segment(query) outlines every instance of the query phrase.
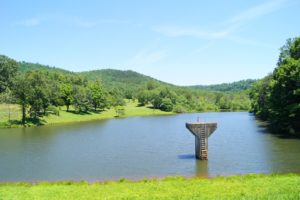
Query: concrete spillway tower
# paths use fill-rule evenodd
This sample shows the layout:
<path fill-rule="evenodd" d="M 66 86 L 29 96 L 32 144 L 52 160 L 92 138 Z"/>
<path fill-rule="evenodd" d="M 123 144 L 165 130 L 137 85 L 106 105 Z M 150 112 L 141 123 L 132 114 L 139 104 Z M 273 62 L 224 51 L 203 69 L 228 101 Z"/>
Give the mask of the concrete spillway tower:
<path fill-rule="evenodd" d="M 195 148 L 196 158 L 203 160 L 207 160 L 208 158 L 208 137 L 215 131 L 217 127 L 217 123 L 216 123 L 197 122 L 193 123 L 186 123 L 186 128 L 190 130 L 190 131 L 195 137 Z"/>

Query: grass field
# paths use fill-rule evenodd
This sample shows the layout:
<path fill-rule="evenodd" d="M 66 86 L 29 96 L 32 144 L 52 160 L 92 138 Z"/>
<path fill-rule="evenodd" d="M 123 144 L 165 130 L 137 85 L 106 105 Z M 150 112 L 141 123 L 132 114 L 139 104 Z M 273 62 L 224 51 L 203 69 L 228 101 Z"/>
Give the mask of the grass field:
<path fill-rule="evenodd" d="M 49 115 L 41 118 L 41 122 L 45 125 L 63 123 L 70 123 L 87 121 L 114 118 L 116 114 L 115 110 L 112 108 L 108 110 L 101 112 L 77 113 L 73 112 L 72 108 L 69 110 L 72 112 L 67 112 L 65 107 L 62 107 L 59 112 L 59 116 L 53 115 Z M 21 111 L 19 105 L 9 105 L 9 108 L 7 104 L 0 104 L 0 128 L 12 126 L 12 127 L 16 127 L 21 126 L 19 122 L 21 118 Z M 174 114 L 171 112 L 165 112 L 157 109 L 153 109 L 148 107 L 139 107 L 137 101 L 133 102 L 128 100 L 127 99 L 125 109 L 125 115 L 121 117 L 135 116 L 158 115 L 165 115 Z M 8 123 L 8 108 L 10 110 L 12 123 Z M 35 125 L 30 123 L 26 125 Z"/>
<path fill-rule="evenodd" d="M 187 179 L 179 177 L 169 178 L 162 180 L 147 180 L 132 182 L 124 180 L 102 183 L 94 183 L 90 184 L 83 182 L 35 183 L 4 183 L 0 184 L 0 199 L 26 199 L 30 200 L 35 199 L 62 199 L 66 200 L 73 199 L 181 199 L 185 199 L 189 200 L 194 199 L 260 199 L 276 200 L 278 199 L 289 200 L 300 200 L 300 175 L 289 174 L 287 175 L 253 175 L 226 177 L 218 177 L 211 179 L 203 179 L 197 178 Z"/>

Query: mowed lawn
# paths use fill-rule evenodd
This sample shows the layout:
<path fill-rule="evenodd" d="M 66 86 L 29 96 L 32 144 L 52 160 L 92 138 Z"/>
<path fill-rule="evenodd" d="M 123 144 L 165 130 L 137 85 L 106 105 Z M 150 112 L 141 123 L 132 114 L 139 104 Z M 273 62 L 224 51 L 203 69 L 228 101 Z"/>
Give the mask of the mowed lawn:
<path fill-rule="evenodd" d="M 47 124 L 65 123 L 78 122 L 96 120 L 107 119 L 116 117 L 116 112 L 114 108 L 112 108 L 107 110 L 99 112 L 93 112 L 77 114 L 72 112 L 68 112 L 64 109 L 60 111 L 60 115 L 58 116 L 54 115 L 50 115 L 43 118 Z M 121 117 L 137 116 L 158 115 L 164 115 L 173 114 L 170 112 L 166 112 L 156 109 L 150 109 L 152 108 L 142 106 L 142 107 L 138 106 L 137 100 L 136 102 L 129 101 L 126 101 L 125 111 L 125 115 Z"/>
<path fill-rule="evenodd" d="M 8 121 L 9 119 L 13 121 L 19 121 L 21 118 L 21 109 L 19 105 L 13 104 L 0 104 L 0 128 L 3 127 L 8 127 L 9 125 Z"/>
<path fill-rule="evenodd" d="M 41 122 L 45 125 L 49 124 L 68 123 L 81 122 L 86 121 L 106 119 L 113 118 L 117 116 L 115 109 L 113 108 L 104 111 L 100 111 L 94 112 L 93 111 L 86 113 L 75 113 L 73 108 L 71 107 L 69 112 L 66 111 L 66 107 L 61 107 L 59 112 L 59 116 L 53 115 L 49 115 L 41 118 Z M 159 115 L 165 115 L 174 114 L 171 112 L 165 112 L 157 109 L 153 109 L 148 107 L 142 106 L 138 106 L 138 101 L 132 101 L 126 100 L 125 113 L 122 117 L 136 116 Z M 8 120 L 8 104 L 0 104 L 0 127 L 9 127 Z M 9 105 L 11 112 L 11 120 L 16 120 L 20 121 L 21 117 L 21 110 L 19 105 L 13 104 L 15 105 Z M 19 126 L 21 125 L 12 124 L 12 126 Z M 28 125 L 33 125 L 32 123 Z"/>
<path fill-rule="evenodd" d="M 4 183 L 0 184 L 0 199 L 26 199 L 30 200 L 35 199 L 62 199 L 66 200 L 79 199 L 181 199 L 185 199 L 189 200 L 194 199 L 216 199 L 220 200 L 225 199 L 262 199 L 275 200 L 279 199 L 288 200 L 300 200 L 300 175 L 289 174 L 287 175 L 254 175 L 223 177 L 218 177 L 211 179 L 196 178 L 188 179 L 179 177 L 169 178 L 162 180 L 145 180 L 134 182 L 124 180 L 101 183 L 94 183 L 90 184 L 83 182 L 35 183 Z"/>

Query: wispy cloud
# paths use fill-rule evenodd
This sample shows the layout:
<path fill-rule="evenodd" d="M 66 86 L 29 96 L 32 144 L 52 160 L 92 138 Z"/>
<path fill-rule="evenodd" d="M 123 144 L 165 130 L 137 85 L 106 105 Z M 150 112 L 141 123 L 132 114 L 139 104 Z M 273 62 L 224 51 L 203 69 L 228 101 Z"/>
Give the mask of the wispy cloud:
<path fill-rule="evenodd" d="M 55 23 L 69 25 L 78 27 L 83 28 L 93 28 L 102 25 L 106 24 L 109 25 L 116 25 L 129 24 L 130 22 L 125 20 L 113 19 L 85 19 L 80 17 L 68 15 L 48 15 L 46 16 L 34 17 L 17 21 L 15 24 L 20 26 L 31 27 L 49 23 Z"/>
<path fill-rule="evenodd" d="M 265 2 L 254 7 L 248 9 L 242 12 L 226 21 L 222 23 L 222 26 L 217 29 L 213 30 L 209 30 L 197 27 L 190 27 L 168 26 L 164 26 L 154 27 L 154 31 L 158 32 L 166 36 L 171 37 L 192 37 L 204 39 L 229 39 L 235 42 L 256 45 L 260 44 L 253 41 L 234 37 L 231 35 L 239 28 L 250 21 L 258 18 L 264 15 L 266 15 L 279 9 L 283 7 L 287 0 L 271 0 L 266 2 Z"/>
<path fill-rule="evenodd" d="M 277 10 L 281 8 L 287 1 L 288 0 L 271 0 L 266 2 L 251 8 L 242 12 L 238 15 L 235 16 L 229 20 L 229 23 L 234 25 L 241 24 L 239 25 L 246 23 L 246 22 L 260 17 L 264 15 L 268 14 Z"/>
<path fill-rule="evenodd" d="M 240 44 L 245 45 L 258 47 L 262 47 L 273 48 L 273 49 L 277 48 L 276 46 L 268 43 L 263 42 L 250 39 L 247 39 L 236 36 L 229 36 L 227 37 L 226 38 L 226 39 L 234 42 Z"/>
<path fill-rule="evenodd" d="M 60 17 L 60 21 L 61 21 L 66 24 L 70 24 L 76 26 L 84 28 L 92 28 L 103 25 L 107 24 L 108 25 L 122 25 L 129 24 L 130 22 L 126 20 L 110 19 L 98 19 L 94 20 L 79 18 L 81 17 L 71 16 L 63 16 L 65 17 Z"/>
<path fill-rule="evenodd" d="M 20 21 L 16 23 L 18 25 L 28 27 L 32 27 L 40 25 L 40 24 L 42 20 L 40 18 L 36 18 L 37 17 L 33 18 L 29 18 L 24 20 L 20 20 Z"/>
<path fill-rule="evenodd" d="M 209 31 L 198 28 L 188 27 L 167 26 L 166 26 L 163 26 L 155 28 L 155 32 L 156 31 L 163 34 L 163 35 L 171 37 L 195 37 L 199 38 L 212 39 L 221 38 L 225 36 L 229 33 L 228 30 L 214 31 Z"/>

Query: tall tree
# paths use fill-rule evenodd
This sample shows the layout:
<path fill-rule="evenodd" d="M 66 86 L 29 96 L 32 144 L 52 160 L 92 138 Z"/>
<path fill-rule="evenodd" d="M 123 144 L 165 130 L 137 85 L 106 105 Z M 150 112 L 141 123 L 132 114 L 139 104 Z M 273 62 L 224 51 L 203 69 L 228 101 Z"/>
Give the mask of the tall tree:
<path fill-rule="evenodd" d="M 101 82 L 98 80 L 94 81 L 96 82 L 91 82 L 88 86 L 88 87 L 90 94 L 90 99 L 95 111 L 98 109 L 96 108 L 104 109 L 106 106 L 106 98 L 105 93 L 102 86 Z"/>
<path fill-rule="evenodd" d="M 70 104 L 71 106 L 74 100 L 73 86 L 69 83 L 65 83 L 63 84 L 62 84 L 60 88 L 61 98 L 64 102 L 64 103 L 66 106 L 67 107 L 67 111 L 69 111 Z"/>
<path fill-rule="evenodd" d="M 88 94 L 88 90 L 86 89 L 82 86 L 75 86 L 73 91 L 74 93 L 74 99 L 73 103 L 75 108 L 77 112 L 88 112 L 91 106 L 91 102 L 89 101 Z"/>
<path fill-rule="evenodd" d="M 26 123 L 26 110 L 28 106 L 28 102 L 29 98 L 28 94 L 30 89 L 29 84 L 24 74 L 20 74 L 22 75 L 18 75 L 15 80 L 13 85 L 13 89 L 12 91 L 17 103 L 21 105 L 22 115 L 22 119 L 21 121 L 23 125 Z"/>
<path fill-rule="evenodd" d="M 16 75 L 18 67 L 18 63 L 14 60 L 2 55 L 0 55 L 0 93 L 4 92 L 6 89 L 7 88 L 12 86 L 13 79 Z"/>
<path fill-rule="evenodd" d="M 299 135 L 300 127 L 300 59 L 288 58 L 274 71 L 273 78 L 273 86 L 271 92 L 271 115 L 270 119 L 275 128 L 283 131 L 287 131 L 293 134 L 298 133 Z"/>
<path fill-rule="evenodd" d="M 34 71 L 26 73 L 26 78 L 29 84 L 30 89 L 28 95 L 28 102 L 30 106 L 30 114 L 33 118 L 37 119 L 38 118 L 40 114 L 45 114 L 47 108 L 50 104 L 50 95 L 49 84 L 47 76 L 43 72 L 39 71 Z"/>
<path fill-rule="evenodd" d="M 274 71 L 273 74 L 267 77 L 253 86 L 250 96 L 252 100 L 252 109 L 257 116 L 269 121 L 273 130 L 279 132 L 287 134 L 287 133 L 300 135 L 300 64 L 300 37 L 287 40 L 286 44 L 281 49 L 277 67 Z"/>

